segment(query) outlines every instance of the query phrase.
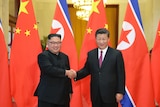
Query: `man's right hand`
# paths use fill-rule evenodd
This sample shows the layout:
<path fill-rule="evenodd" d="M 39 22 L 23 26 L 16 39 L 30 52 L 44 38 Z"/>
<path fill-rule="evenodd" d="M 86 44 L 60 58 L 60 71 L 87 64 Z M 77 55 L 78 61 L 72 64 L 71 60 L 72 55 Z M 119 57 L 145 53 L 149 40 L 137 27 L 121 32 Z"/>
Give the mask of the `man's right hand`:
<path fill-rule="evenodd" d="M 70 70 L 66 70 L 66 74 L 64 75 L 68 76 L 68 78 L 72 79 L 76 77 L 77 75 L 75 70 L 71 69 Z"/>

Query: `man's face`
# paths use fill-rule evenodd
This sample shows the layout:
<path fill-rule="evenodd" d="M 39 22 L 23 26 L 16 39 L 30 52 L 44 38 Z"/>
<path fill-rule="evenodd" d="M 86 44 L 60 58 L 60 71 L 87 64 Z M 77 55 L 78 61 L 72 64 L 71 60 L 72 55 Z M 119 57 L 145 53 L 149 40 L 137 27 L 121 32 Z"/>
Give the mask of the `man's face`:
<path fill-rule="evenodd" d="M 107 35 L 108 34 L 98 34 L 96 38 L 96 42 L 98 47 L 99 48 L 103 50 L 104 49 L 108 46 L 109 39 Z"/>
<path fill-rule="evenodd" d="M 52 37 L 49 41 L 48 39 L 48 43 L 46 44 L 48 44 L 48 48 L 51 52 L 55 54 L 59 53 L 61 46 L 61 39 L 58 37 Z"/>

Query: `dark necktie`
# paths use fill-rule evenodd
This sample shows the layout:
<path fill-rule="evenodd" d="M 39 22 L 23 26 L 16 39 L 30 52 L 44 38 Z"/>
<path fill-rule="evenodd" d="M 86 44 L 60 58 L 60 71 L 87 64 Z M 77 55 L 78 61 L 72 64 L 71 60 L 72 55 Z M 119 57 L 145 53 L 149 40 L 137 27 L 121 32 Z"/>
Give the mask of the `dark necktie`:
<path fill-rule="evenodd" d="M 102 57 L 103 51 L 100 52 L 99 63 L 99 67 L 101 67 L 102 63 Z"/>

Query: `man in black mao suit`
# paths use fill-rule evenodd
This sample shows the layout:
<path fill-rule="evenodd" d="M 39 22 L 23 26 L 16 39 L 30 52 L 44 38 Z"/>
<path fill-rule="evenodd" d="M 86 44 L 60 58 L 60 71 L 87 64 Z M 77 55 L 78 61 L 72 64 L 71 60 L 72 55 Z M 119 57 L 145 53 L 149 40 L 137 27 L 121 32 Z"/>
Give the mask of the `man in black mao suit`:
<path fill-rule="evenodd" d="M 38 63 L 41 71 L 40 80 L 39 84 L 35 92 L 35 95 L 38 96 L 38 107 L 69 107 L 70 95 L 72 92 L 72 87 L 70 78 L 68 78 L 68 74 L 69 70 L 70 69 L 68 56 L 61 52 L 60 53 L 61 41 L 61 35 L 57 34 L 49 34 L 48 37 L 47 46 L 48 44 L 48 50 L 46 50 L 38 55 Z"/>
<path fill-rule="evenodd" d="M 94 49 L 89 52 L 88 51 L 88 56 L 84 67 L 79 71 L 77 73 L 75 79 L 76 81 L 85 77 L 89 75 L 91 75 L 91 84 L 90 82 L 91 90 L 91 96 L 92 106 L 95 107 L 118 107 L 118 103 L 123 97 L 123 95 L 125 91 L 125 72 L 123 58 L 121 52 L 108 46 L 109 36 L 109 31 L 104 28 L 102 28 L 97 30 L 95 35 L 96 37 L 96 41 L 98 48 Z M 103 61 L 101 65 L 99 65 L 99 60 L 101 56 L 101 51 L 103 51 L 102 54 L 102 61 Z"/>

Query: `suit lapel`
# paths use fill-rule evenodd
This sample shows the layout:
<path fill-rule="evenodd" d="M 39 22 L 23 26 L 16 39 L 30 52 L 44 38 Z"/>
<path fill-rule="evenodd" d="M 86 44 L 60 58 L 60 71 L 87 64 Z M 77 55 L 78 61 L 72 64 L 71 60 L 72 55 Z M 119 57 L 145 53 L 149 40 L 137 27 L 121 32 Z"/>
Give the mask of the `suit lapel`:
<path fill-rule="evenodd" d="M 97 68 L 99 68 L 99 64 L 98 53 L 98 47 L 95 52 L 96 59 L 95 63 L 96 61 Z"/>
<path fill-rule="evenodd" d="M 99 65 L 98 52 L 98 48 L 94 50 L 93 56 L 92 59 L 93 57 L 92 61 L 94 61 L 95 65 L 93 66 L 99 69 Z"/>
<path fill-rule="evenodd" d="M 103 61 L 102 64 L 101 68 L 103 68 L 105 62 L 106 64 L 108 62 L 110 57 L 109 57 L 111 54 L 110 47 L 108 47 L 108 50 L 107 50 Z"/>

